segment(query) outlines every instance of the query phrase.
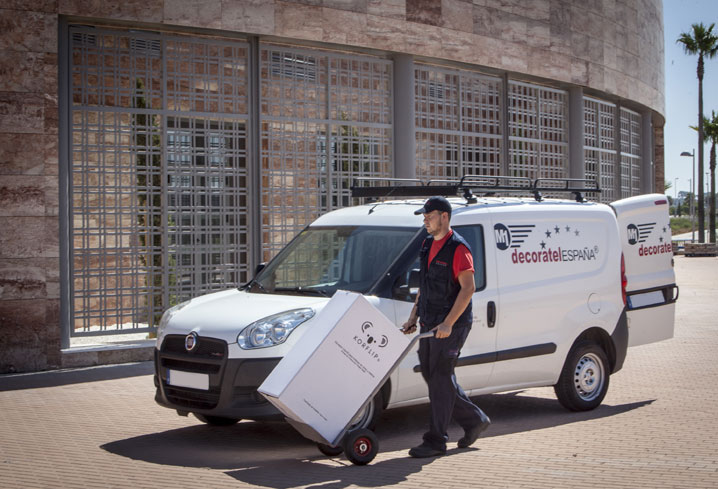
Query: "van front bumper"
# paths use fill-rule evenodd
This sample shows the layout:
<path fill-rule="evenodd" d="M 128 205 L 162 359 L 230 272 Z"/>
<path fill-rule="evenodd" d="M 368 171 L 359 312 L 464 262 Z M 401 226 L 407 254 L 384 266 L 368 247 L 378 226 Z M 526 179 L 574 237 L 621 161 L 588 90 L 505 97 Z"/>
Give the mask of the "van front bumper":
<path fill-rule="evenodd" d="M 282 358 L 248 359 L 231 359 L 227 357 L 227 343 L 222 340 L 204 337 L 197 337 L 197 346 L 188 352 L 184 345 L 185 335 L 168 335 L 159 350 L 155 349 L 155 373 L 154 380 L 156 388 L 155 400 L 160 405 L 183 413 L 190 412 L 213 416 L 237 419 L 262 420 L 279 420 L 284 419 L 280 412 L 259 393 L 257 389 Z M 171 375 L 170 371 L 191 373 L 207 379 L 209 388 L 194 388 L 170 384 Z"/>

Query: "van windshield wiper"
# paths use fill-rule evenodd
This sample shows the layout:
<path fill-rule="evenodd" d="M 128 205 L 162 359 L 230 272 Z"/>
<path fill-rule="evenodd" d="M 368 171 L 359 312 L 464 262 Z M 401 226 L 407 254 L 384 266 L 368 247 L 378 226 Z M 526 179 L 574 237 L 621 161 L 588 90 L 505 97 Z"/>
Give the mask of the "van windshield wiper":
<path fill-rule="evenodd" d="M 254 285 L 255 285 L 264 293 L 269 293 L 264 286 L 260 282 L 255 279 L 252 279 L 247 285 L 247 290 L 251 290 Z"/>
<path fill-rule="evenodd" d="M 310 294 L 319 295 L 325 297 L 329 297 L 329 294 L 325 291 L 321 289 L 310 288 L 306 287 L 296 286 L 298 287 L 280 287 L 274 288 L 275 292 L 293 292 L 301 294 L 305 294 L 309 293 Z"/>

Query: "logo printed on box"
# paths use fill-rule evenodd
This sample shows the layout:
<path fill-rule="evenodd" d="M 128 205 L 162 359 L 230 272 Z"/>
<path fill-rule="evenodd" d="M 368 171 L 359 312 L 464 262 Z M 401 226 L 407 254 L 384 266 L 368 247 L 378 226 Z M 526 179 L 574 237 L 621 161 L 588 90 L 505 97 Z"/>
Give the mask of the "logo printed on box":
<path fill-rule="evenodd" d="M 387 336 L 383 335 L 375 339 L 371 331 L 373 327 L 372 323 L 366 320 L 361 326 L 361 330 L 364 336 L 355 335 L 353 339 L 358 345 L 374 359 L 380 361 L 379 355 L 378 351 L 374 350 L 374 347 L 383 348 L 387 346 L 389 342 Z"/>

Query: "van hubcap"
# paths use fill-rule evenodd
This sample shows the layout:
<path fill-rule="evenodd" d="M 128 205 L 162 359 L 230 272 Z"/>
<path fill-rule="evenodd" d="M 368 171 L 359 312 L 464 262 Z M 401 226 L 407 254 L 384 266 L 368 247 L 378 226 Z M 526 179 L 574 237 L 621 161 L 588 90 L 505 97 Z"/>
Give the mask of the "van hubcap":
<path fill-rule="evenodd" d="M 589 401 L 596 397 L 601 391 L 604 380 L 604 376 L 602 364 L 596 355 L 590 353 L 581 357 L 576 367 L 574 375 L 574 382 L 577 393 L 584 400 Z"/>

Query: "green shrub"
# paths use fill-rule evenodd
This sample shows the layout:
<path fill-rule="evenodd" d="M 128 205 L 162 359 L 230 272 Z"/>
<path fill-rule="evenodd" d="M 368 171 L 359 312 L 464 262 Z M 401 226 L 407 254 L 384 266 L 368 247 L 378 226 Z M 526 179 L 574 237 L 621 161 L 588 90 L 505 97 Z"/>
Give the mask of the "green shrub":
<path fill-rule="evenodd" d="M 670 224 L 672 235 L 683 234 L 691 231 L 692 227 L 691 225 L 691 221 L 689 217 L 670 217 Z"/>

